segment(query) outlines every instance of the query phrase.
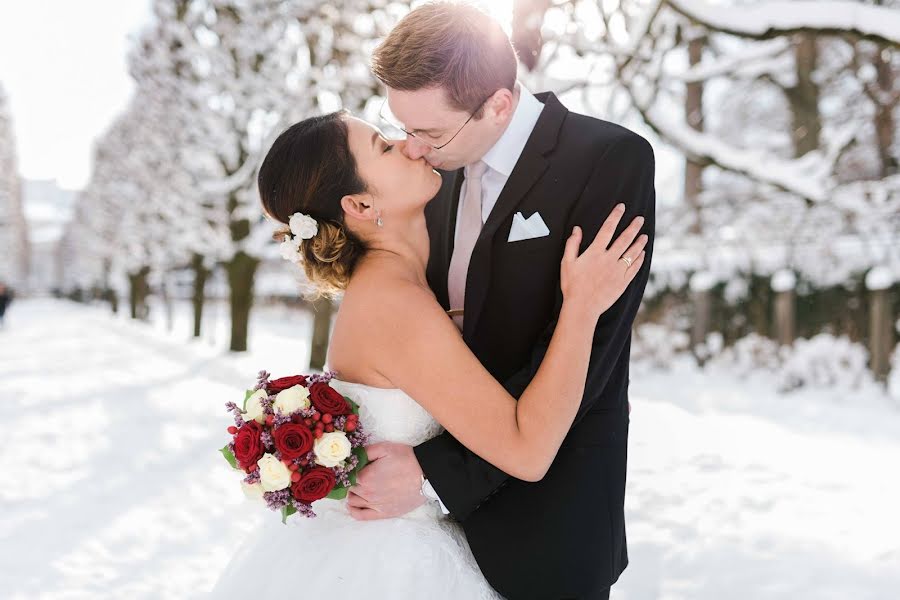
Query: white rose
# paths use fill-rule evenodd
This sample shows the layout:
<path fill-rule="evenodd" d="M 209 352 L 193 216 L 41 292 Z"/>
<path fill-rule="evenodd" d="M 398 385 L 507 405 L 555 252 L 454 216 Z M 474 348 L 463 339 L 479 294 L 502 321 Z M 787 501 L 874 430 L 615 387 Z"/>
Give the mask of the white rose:
<path fill-rule="evenodd" d="M 287 239 L 279 245 L 279 250 L 282 257 L 283 258 L 292 262 L 298 262 L 302 259 L 299 249 L 300 238 L 294 238 L 292 239 Z"/>
<path fill-rule="evenodd" d="M 281 490 L 287 488 L 291 483 L 291 472 L 285 464 L 272 454 L 266 453 L 258 462 L 260 477 L 260 484 L 263 491 L 271 492 Z"/>
<path fill-rule="evenodd" d="M 276 395 L 274 403 L 274 408 L 286 415 L 290 414 L 297 410 L 309 408 L 310 404 L 309 399 L 309 393 L 308 389 L 300 385 L 295 385 L 293 387 L 283 390 Z"/>
<path fill-rule="evenodd" d="M 318 231 L 318 226 L 316 220 L 309 216 L 301 213 L 294 213 L 289 220 L 289 224 L 292 234 L 302 239 L 309 239 L 315 236 Z"/>
<path fill-rule="evenodd" d="M 241 481 L 241 486 L 246 498 L 250 500 L 262 500 L 264 491 L 259 483 L 248 484 L 244 481 Z"/>
<path fill-rule="evenodd" d="M 265 423 L 265 416 L 260 400 L 267 398 L 266 392 L 263 388 L 254 392 L 246 401 L 246 412 L 241 417 L 246 421 L 255 420 L 260 423 Z"/>
<path fill-rule="evenodd" d="M 344 433 L 339 431 L 326 433 L 314 443 L 314 451 L 317 463 L 322 466 L 327 467 L 335 467 L 350 456 L 352 448 L 350 442 Z"/>

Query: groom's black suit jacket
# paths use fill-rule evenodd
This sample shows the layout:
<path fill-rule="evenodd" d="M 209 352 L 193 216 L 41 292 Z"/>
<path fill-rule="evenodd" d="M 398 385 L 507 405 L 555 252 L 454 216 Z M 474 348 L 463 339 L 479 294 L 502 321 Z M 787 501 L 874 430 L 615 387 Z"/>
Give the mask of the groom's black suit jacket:
<path fill-rule="evenodd" d="M 414 448 L 423 471 L 454 518 L 461 522 L 475 557 L 488 581 L 508 599 L 601 598 L 628 564 L 623 510 L 626 475 L 630 331 L 648 279 L 654 228 L 654 154 L 646 139 L 621 126 L 568 111 L 552 93 L 536 95 L 545 105 L 524 150 L 483 227 L 470 260 L 465 299 L 464 340 L 488 371 L 518 398 L 533 377 L 546 352 L 561 308 L 560 264 L 565 242 L 576 224 L 584 229 L 582 250 L 587 247 L 616 203 L 625 202 L 626 210 L 617 234 L 638 214 L 646 218 L 643 231 L 650 236 L 644 266 L 621 298 L 601 317 L 596 329 L 584 397 L 574 424 L 547 475 L 538 483 L 516 480 L 470 452 L 447 432 Z M 443 306 L 448 309 L 447 279 L 463 170 L 443 173 L 443 186 L 425 210 L 432 247 L 427 271 L 430 286 Z M 513 217 L 517 211 L 527 218 L 538 211 L 551 232 L 547 237 L 507 243 Z"/>

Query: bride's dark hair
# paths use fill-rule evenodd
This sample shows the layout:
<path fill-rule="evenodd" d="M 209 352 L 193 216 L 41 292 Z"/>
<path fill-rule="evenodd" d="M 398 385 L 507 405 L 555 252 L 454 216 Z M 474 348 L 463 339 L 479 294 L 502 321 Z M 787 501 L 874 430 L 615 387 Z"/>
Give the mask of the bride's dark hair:
<path fill-rule="evenodd" d="M 267 215 L 287 225 L 291 215 L 298 212 L 310 215 L 318 224 L 318 232 L 313 238 L 300 242 L 300 250 L 304 269 L 308 278 L 321 294 L 334 295 L 345 289 L 356 265 L 367 249 L 365 243 L 346 227 L 340 200 L 343 196 L 366 192 L 366 185 L 359 175 L 349 144 L 347 123 L 343 120 L 345 110 L 309 118 L 293 125 L 279 135 L 266 155 L 258 174 L 258 187 L 264 209 Z M 284 232 L 275 235 L 283 237 Z"/>

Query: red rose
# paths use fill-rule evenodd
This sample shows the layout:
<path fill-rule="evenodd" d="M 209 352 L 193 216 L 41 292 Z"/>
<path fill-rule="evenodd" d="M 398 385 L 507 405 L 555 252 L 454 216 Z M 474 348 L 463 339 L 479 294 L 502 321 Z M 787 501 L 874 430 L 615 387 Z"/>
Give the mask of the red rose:
<path fill-rule="evenodd" d="M 276 447 L 280 452 L 283 459 L 292 459 L 300 457 L 308 453 L 313 447 L 313 435 L 309 428 L 302 424 L 296 424 L 291 422 L 283 424 L 276 428 L 273 433 L 274 442 Z"/>
<path fill-rule="evenodd" d="M 323 467 L 315 467 L 302 474 L 300 480 L 291 485 L 291 491 L 294 498 L 302 502 L 311 503 L 328 495 L 335 486 L 336 478 L 332 469 Z"/>
<path fill-rule="evenodd" d="M 269 395 L 277 394 L 279 392 L 297 385 L 306 386 L 306 377 L 301 375 L 283 377 L 269 382 L 266 387 Z"/>
<path fill-rule="evenodd" d="M 327 413 L 336 416 L 350 414 L 352 411 L 350 406 L 342 395 L 327 384 L 319 382 L 313 384 L 310 388 L 310 399 L 314 407 L 323 414 Z"/>
<path fill-rule="evenodd" d="M 235 458 L 241 468 L 245 469 L 258 461 L 264 453 L 264 449 L 260 437 L 262 429 L 260 425 L 255 421 L 246 421 L 238 431 L 234 439 L 234 452 Z"/>

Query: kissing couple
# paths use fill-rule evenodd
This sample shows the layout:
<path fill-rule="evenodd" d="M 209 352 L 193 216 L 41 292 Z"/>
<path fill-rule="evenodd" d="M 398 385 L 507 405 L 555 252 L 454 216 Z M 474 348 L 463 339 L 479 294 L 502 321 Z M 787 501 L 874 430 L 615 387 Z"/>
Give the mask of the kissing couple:
<path fill-rule="evenodd" d="M 237 551 L 213 591 L 213 598 L 324 598 L 347 592 L 364 599 L 604 599 L 628 563 L 624 517 L 629 410 L 628 394 L 631 329 L 648 279 L 654 232 L 654 154 L 647 140 L 620 125 L 568 111 L 552 92 L 532 94 L 517 79 L 517 57 L 508 37 L 495 21 L 473 6 L 441 2 L 422 5 L 405 16 L 373 53 L 372 69 L 387 90 L 381 118 L 406 134 L 402 140 L 387 139 L 376 126 L 341 112 L 312 117 L 291 126 L 274 141 L 259 171 L 258 186 L 264 213 L 282 226 L 277 233 L 285 257 L 298 264 L 321 294 L 343 294 L 329 343 L 328 366 L 336 374 L 330 385 L 356 402 L 374 442 L 367 449 L 370 461 L 345 500 L 316 503 L 317 518 L 263 526 Z"/>

